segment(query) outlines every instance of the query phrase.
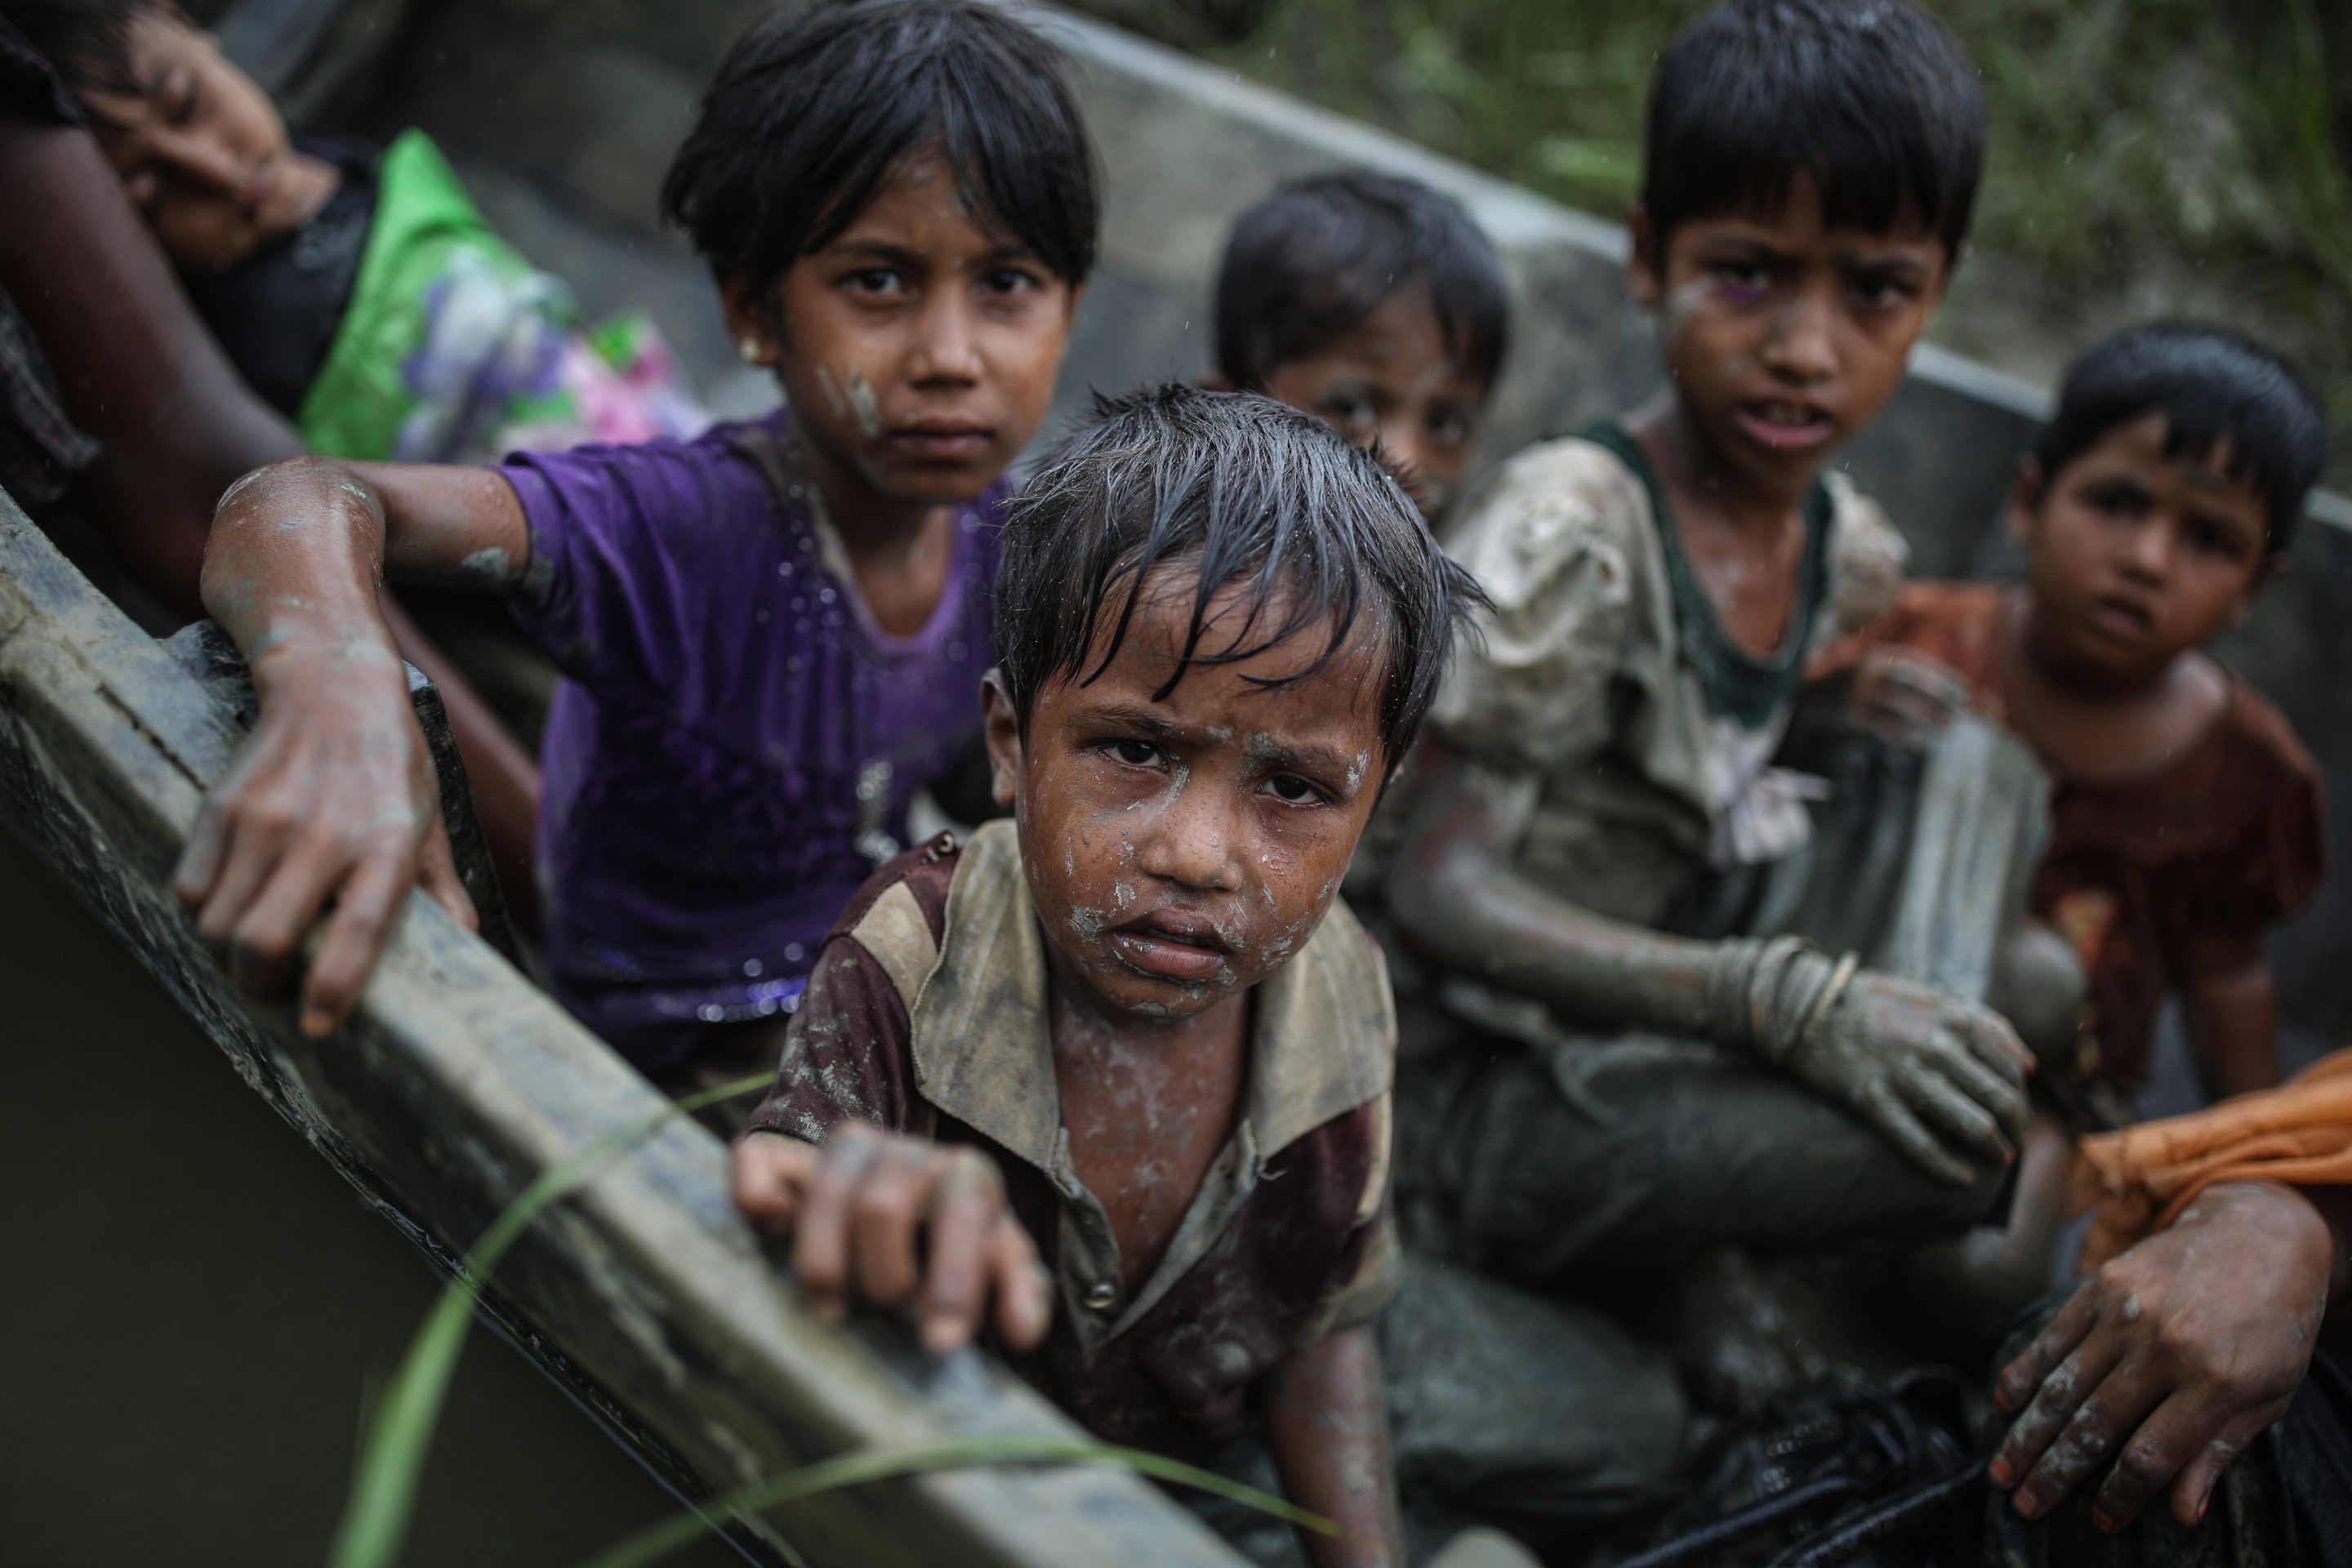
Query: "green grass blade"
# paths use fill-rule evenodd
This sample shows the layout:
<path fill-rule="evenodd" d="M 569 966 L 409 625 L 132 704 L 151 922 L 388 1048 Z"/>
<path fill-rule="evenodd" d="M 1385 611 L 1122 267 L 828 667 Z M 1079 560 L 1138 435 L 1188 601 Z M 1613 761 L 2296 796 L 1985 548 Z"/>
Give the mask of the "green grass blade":
<path fill-rule="evenodd" d="M 764 1075 L 730 1083 L 666 1104 L 652 1115 L 598 1138 L 536 1179 L 497 1216 L 470 1250 L 423 1323 L 383 1397 L 362 1448 L 352 1493 L 330 1553 L 331 1568 L 392 1568 L 404 1542 L 425 1456 L 469 1327 L 478 1289 L 499 1261 L 541 1212 L 601 1167 L 676 1118 L 708 1105 L 767 1088 L 772 1077 Z"/>
<path fill-rule="evenodd" d="M 1215 1474 L 1148 1451 L 1075 1438 L 1044 1436 L 967 1437 L 899 1449 L 859 1452 L 799 1468 L 740 1489 L 714 1500 L 705 1510 L 684 1512 L 630 1537 L 585 1563 L 582 1568 L 641 1568 L 719 1527 L 709 1515 L 756 1511 L 831 1489 L 923 1472 L 993 1464 L 1047 1462 L 1108 1464 L 1221 1496 L 1323 1534 L 1338 1535 L 1335 1523 L 1280 1499 Z"/>

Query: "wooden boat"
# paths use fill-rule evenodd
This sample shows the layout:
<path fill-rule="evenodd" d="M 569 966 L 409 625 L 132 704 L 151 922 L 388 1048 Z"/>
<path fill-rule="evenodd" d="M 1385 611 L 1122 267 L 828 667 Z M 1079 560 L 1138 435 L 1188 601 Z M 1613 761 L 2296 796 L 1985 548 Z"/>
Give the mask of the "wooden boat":
<path fill-rule="evenodd" d="M 658 1106 L 654 1092 L 487 945 L 414 898 L 354 1023 L 327 1043 L 300 1038 L 284 1008 L 254 1005 L 217 974 L 164 885 L 205 790 L 226 766 L 248 714 L 234 658 L 199 631 L 158 642 L 83 578 L 14 507 L 0 500 L 0 812 L 219 1043 L 249 1084 L 396 1226 L 446 1262 L 534 1175 Z M 842 1451 L 982 1433 L 1068 1433 L 1064 1418 L 980 1355 L 929 1363 L 893 1324 L 817 1325 L 725 1201 L 722 1148 L 697 1125 L 675 1122 L 545 1218 L 499 1273 L 489 1305 L 518 1340 L 669 1478 L 705 1496 Z M 1491 455 L 1630 404 L 1659 379 L 1647 326 L 1623 295 L 1620 230 L 1078 16 L 1029 11 L 1066 49 L 1101 146 L 1109 193 L 1105 243 L 1064 381 L 1063 400 L 1205 366 L 1210 276 L 1232 214 L 1280 179 L 1335 164 L 1415 175 L 1460 195 L 1507 252 L 1520 301 L 1510 360 L 1484 440 Z M 703 77 L 761 5 L 739 0 L 544 6 L 530 0 L 424 0 L 397 47 L 368 54 L 370 34 L 401 18 L 400 0 L 339 7 L 333 26 L 298 16 L 302 0 L 247 0 L 244 25 L 279 51 L 264 79 L 282 88 L 305 69 L 320 103 L 368 88 L 363 124 L 421 123 L 451 152 L 499 226 L 599 304 L 648 305 L 702 384 L 743 395 L 700 268 L 653 223 L 653 188 Z M 888 1482 L 803 1501 L 735 1532 L 777 1561 L 816 1563 L 1215 1564 L 1236 1559 L 1145 1483 L 1104 1469 L 1028 1468 Z M 1854 478 L 1889 506 L 1925 574 L 1985 574 L 2003 567 L 2000 510 L 2015 458 L 2045 402 L 2037 391 L 1952 355 L 1923 349 L 1898 403 L 1851 455 Z M 2294 573 L 2226 653 L 2284 707 L 2326 767 L 2340 816 L 2352 799 L 2352 721 L 2332 677 L 2352 614 L 2352 506 L 2323 495 L 2295 551 Z M 2340 888 L 2278 938 L 2281 992 L 2295 1038 L 2335 1040 L 2352 1007 L 2352 973 L 2331 963 L 2352 913 Z"/>

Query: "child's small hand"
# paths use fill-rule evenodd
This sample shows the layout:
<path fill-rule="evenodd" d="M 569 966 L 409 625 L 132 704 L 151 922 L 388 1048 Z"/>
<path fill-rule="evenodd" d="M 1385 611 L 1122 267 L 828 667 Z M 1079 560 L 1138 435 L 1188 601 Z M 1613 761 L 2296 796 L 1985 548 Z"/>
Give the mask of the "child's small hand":
<path fill-rule="evenodd" d="M 1052 1318 L 1052 1284 L 1027 1235 L 1010 1212 L 996 1166 L 978 1150 L 883 1132 L 864 1122 L 847 1122 L 819 1147 L 768 1133 L 753 1133 L 738 1143 L 733 1157 L 733 1194 L 737 1206 L 755 1224 L 780 1234 L 797 1232 L 793 1268 L 811 1306 L 821 1318 L 837 1321 L 852 1299 L 915 1317 L 926 1349 L 941 1355 L 964 1346 L 976 1333 L 993 1296 L 998 1330 L 1012 1349 L 1026 1351 L 1042 1342 Z"/>
<path fill-rule="evenodd" d="M 1969 704 L 1969 690 L 1963 679 L 1943 663 L 1901 647 L 1873 649 L 1855 668 L 1850 696 L 1850 710 L 1854 722 L 1909 752 L 1923 752 Z"/>
<path fill-rule="evenodd" d="M 1793 1073 L 1848 1106 L 1930 1173 L 1954 1185 L 1970 1185 L 1980 1168 L 2002 1168 L 2015 1156 L 2032 1116 L 2024 1085 L 2032 1061 L 2005 1020 L 1989 1010 L 1901 977 L 1863 971 L 1831 1008 L 1788 1047 L 1784 1062 Z"/>

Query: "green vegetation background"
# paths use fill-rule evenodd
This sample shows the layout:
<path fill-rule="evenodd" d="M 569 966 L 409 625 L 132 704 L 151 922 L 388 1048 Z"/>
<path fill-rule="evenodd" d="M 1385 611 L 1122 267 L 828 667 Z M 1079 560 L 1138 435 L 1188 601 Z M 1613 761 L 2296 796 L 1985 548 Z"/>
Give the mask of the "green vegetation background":
<path fill-rule="evenodd" d="M 1990 167 L 1969 255 L 1933 336 L 2034 381 L 2052 383 L 2071 353 L 2112 327 L 2160 312 L 2189 312 L 2249 330 L 2293 353 L 2320 386 L 2339 430 L 2352 425 L 2352 0 L 1928 0 L 1970 48 L 1984 75 L 1992 123 Z M 1619 215 L 1635 188 L 1644 86 L 1656 54 L 1705 0 L 1093 0 L 1088 8 L 1150 29 L 1260 81 L 1380 125 L 1581 209 Z M 2334 479 L 2352 481 L 2352 442 L 2343 442 Z"/>

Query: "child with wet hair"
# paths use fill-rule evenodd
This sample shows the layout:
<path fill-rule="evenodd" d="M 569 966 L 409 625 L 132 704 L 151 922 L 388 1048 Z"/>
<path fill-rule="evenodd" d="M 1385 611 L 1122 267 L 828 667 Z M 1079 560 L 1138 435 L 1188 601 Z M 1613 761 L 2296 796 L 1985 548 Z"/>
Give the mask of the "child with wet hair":
<path fill-rule="evenodd" d="M 1428 518 L 1442 516 L 1460 484 L 1483 406 L 1500 368 L 1509 331 L 1508 285 L 1495 247 L 1460 204 L 1414 181 L 1352 171 L 1312 175 L 1280 186 L 1237 217 L 1220 269 L 1216 290 L 1216 385 L 1258 392 L 1319 417 L 1360 447 L 1377 443 Z"/>
<path fill-rule="evenodd" d="M 980 742 L 979 676 L 996 662 L 990 616 L 1009 464 L 1043 422 L 1095 245 L 1097 203 L 1092 152 L 1075 102 L 1045 44 L 998 7 L 956 0 L 874 0 L 785 11 L 755 25 L 723 61 L 665 182 L 665 205 L 709 259 L 745 360 L 774 371 L 785 406 L 772 416 L 682 439 L 519 457 L 486 469 L 297 459 L 252 475 L 223 500 L 205 563 L 205 603 L 248 655 L 263 700 L 257 734 L 199 820 L 177 886 L 239 977 L 268 985 L 283 976 L 312 917 L 334 901 L 304 989 L 302 1026 L 323 1033 L 351 1006 L 404 890 L 419 876 L 447 904 L 461 906 L 437 824 L 429 764 L 372 596 L 376 573 L 499 593 L 565 676 L 547 727 L 541 839 L 547 964 L 555 995 L 658 1082 L 694 1081 L 773 1038 L 758 1026 L 793 1007 L 833 919 L 869 873 L 903 848 L 908 799 Z"/>
<path fill-rule="evenodd" d="M 2271 928 L 2313 899 L 2327 869 L 2323 786 L 2315 765 L 2275 707 L 2202 650 L 2242 622 L 2281 572 L 2306 499 L 2329 460 L 2329 427 L 2314 393 L 2283 356 L 2219 327 L 2167 321 L 2128 329 L 2091 348 L 2067 374 L 2054 413 L 2020 464 L 2009 519 L 2028 562 L 2024 584 L 1908 584 L 1890 616 L 1825 658 L 1824 672 L 1852 671 L 1856 706 L 1883 728 L 1932 728 L 1947 707 L 1971 705 L 2030 742 L 2054 781 L 2053 833 L 2033 884 L 2032 909 L 2074 949 L 2090 984 L 2073 1048 L 2042 1064 L 2040 1078 L 2079 1132 L 2132 1121 L 2129 1097 L 2147 1076 L 2156 1019 L 2167 994 L 2177 994 L 2206 1088 L 2218 1098 L 2278 1083 L 2277 1005 L 2264 941 Z"/>
<path fill-rule="evenodd" d="M 979 1332 L 1074 1417 L 1104 1438 L 1211 1462 L 1257 1421 L 1291 1500 L 1338 1522 L 1341 1536 L 1302 1538 L 1316 1564 L 1402 1563 L 1378 1359 L 1367 1324 L 1396 1282 L 1387 1189 L 1395 1020 L 1381 952 L 1335 894 L 1360 836 L 1433 699 L 1471 585 L 1434 546 L 1406 495 L 1374 459 L 1302 415 L 1260 397 L 1171 386 L 1109 402 L 1034 475 L 1008 519 L 998 604 L 1002 661 L 985 684 L 994 795 L 1013 813 L 960 846 L 946 835 L 887 864 L 858 892 L 824 947 L 770 1094 L 735 1152 L 735 1200 L 757 1224 L 794 1234 L 793 1271 L 821 1311 L 855 1300 L 911 1316 L 930 1351 L 950 1352 Z"/>
<path fill-rule="evenodd" d="M 269 99 L 173 0 L 0 0 L 0 8 L 60 69 L 130 196 L 177 270 L 192 303 L 255 393 L 296 423 L 310 450 L 343 458 L 436 462 L 492 460 L 510 450 L 694 435 L 709 425 L 649 321 L 631 313 L 590 328 L 563 280 L 533 268 L 488 225 L 430 138 L 412 127 L 383 148 L 350 135 L 289 131 Z"/>

